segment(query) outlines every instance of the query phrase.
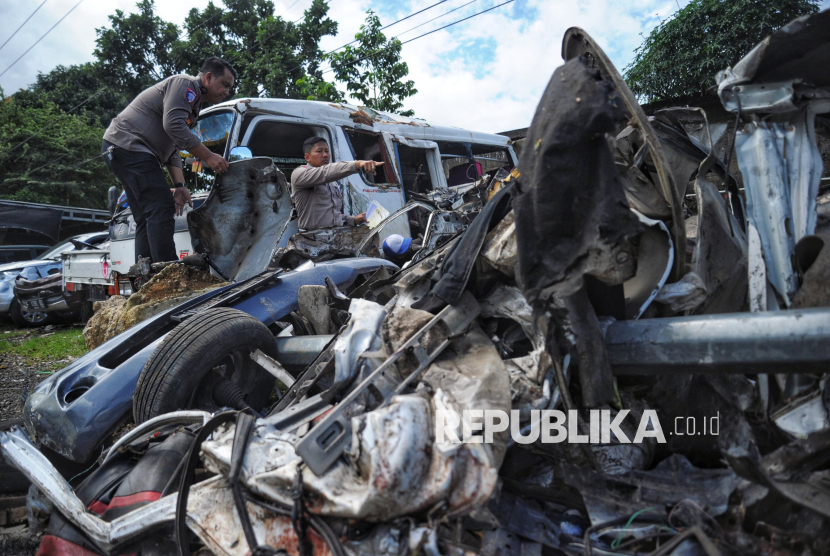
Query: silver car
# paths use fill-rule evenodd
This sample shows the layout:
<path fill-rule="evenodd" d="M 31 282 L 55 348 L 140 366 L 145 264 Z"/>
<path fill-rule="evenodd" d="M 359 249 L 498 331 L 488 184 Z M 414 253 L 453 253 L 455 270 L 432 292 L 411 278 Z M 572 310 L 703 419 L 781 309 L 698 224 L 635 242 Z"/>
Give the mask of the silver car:
<path fill-rule="evenodd" d="M 0 265 L 0 317 L 8 317 L 18 326 L 37 326 L 49 323 L 50 316 L 42 312 L 32 312 L 24 311 L 15 299 L 14 290 L 15 280 L 20 276 L 27 280 L 35 280 L 62 272 L 61 254 L 76 249 L 78 245 L 87 244 L 96 246 L 109 238 L 109 231 L 81 234 L 60 242 L 34 260 L 16 262 Z"/>

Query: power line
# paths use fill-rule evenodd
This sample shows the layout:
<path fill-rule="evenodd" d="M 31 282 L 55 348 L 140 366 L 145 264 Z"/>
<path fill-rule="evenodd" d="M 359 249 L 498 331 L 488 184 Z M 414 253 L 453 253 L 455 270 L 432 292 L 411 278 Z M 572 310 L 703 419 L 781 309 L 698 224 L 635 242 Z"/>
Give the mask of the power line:
<path fill-rule="evenodd" d="M 188 37 L 191 37 L 194 32 L 211 21 L 217 17 L 226 13 L 226 10 L 220 8 L 218 13 L 212 16 L 206 20 L 201 23 L 192 30 L 188 31 Z M 295 5 L 301 0 L 294 0 L 296 1 L 290 5 L 279 17 L 281 17 Z M 228 5 L 228 10 L 234 7 L 240 0 L 236 0 L 232 5 Z"/>
<path fill-rule="evenodd" d="M 396 21 L 380 28 L 379 31 L 385 29 L 421 13 L 422 13 L 440 4 L 444 3 L 449 0 L 440 0 L 440 1 L 425 8 L 417 12 L 415 12 Z M 356 39 L 335 49 L 327 52 L 322 55 L 326 56 L 344 48 L 358 42 Z"/>
<path fill-rule="evenodd" d="M 507 1 L 472 15 L 456 21 L 452 23 L 407 40 L 400 43 L 401 46 L 414 41 L 431 34 L 447 28 L 503 6 L 513 2 L 516 0 L 507 0 Z M 376 51 L 355 61 L 350 61 L 349 64 L 353 65 L 384 51 L 397 46 L 394 44 Z M 335 67 L 332 67 L 321 73 L 325 74 L 335 70 Z"/>
<path fill-rule="evenodd" d="M 27 171 L 20 179 L 25 179 L 31 174 L 35 173 L 44 168 L 56 163 L 74 153 L 73 152 L 69 152 L 48 162 L 32 170 Z M 55 177 L 59 177 L 65 173 L 77 168 L 104 156 L 107 152 L 104 152 L 81 162 L 70 167 L 57 174 Z"/>
<path fill-rule="evenodd" d="M 38 135 L 43 131 L 55 123 L 57 122 L 54 121 L 41 128 L 36 132 L 24 141 L 17 145 L 13 148 L 2 155 L 4 157 L 6 156 Z M 69 111 L 62 115 L 67 115 L 88 102 L 103 92 L 107 87 L 103 87 L 95 93 L 77 105 Z M 76 165 L 65 170 L 57 175 L 59 176 L 69 171 L 79 167 L 85 164 L 103 156 L 103 154 L 101 154 L 86 160 Z M 38 169 L 28 171 L 24 176 L 25 177 L 31 173 L 37 171 L 58 161 L 66 157 L 69 153 L 68 153 L 54 160 L 53 160 L 42 166 L 37 168 Z M 253 42 L 249 49 L 258 43 L 272 37 L 281 31 L 281 29 L 276 32 L 262 39 L 259 39 Z M 194 31 L 200 27 L 205 24 L 210 20 L 225 12 L 223 9 L 220 13 L 216 14 L 207 20 L 203 22 L 192 31 Z M 82 2 L 84 0 L 80 0 L 64 17 L 64 18 Z M 303 16 L 291 23 L 295 24 L 305 18 L 305 14 Z M 282 13 L 285 13 L 300 0 L 296 0 L 291 6 Z M 181 61 L 177 59 L 176 62 Z M 55 26 L 58 24 L 56 22 Z"/>
<path fill-rule="evenodd" d="M 251 45 L 247 47 L 248 50 L 252 49 L 256 44 L 269 39 L 282 32 L 284 29 L 279 29 L 266 37 L 261 38 L 254 41 Z M 240 48 L 236 54 L 226 59 L 226 61 L 236 60 L 243 52 Z M 290 23 L 296 24 L 305 18 L 305 14 L 303 16 Z"/>
<path fill-rule="evenodd" d="M 28 171 L 20 178 L 23 179 L 29 176 L 29 175 L 38 171 L 67 157 L 68 156 L 74 153 L 70 152 L 66 153 L 63 155 L 44 164 L 39 167 Z"/>
<path fill-rule="evenodd" d="M 1 155 L 4 158 L 25 144 L 59 121 L 56 119 L 39 129 L 25 140 Z M 60 116 L 61 117 L 68 115 L 102 93 L 107 87 L 104 86 L 80 103 Z M 189 36 L 199 28 L 218 16 L 226 12 L 220 9 L 219 13 L 212 16 L 200 24 L 191 31 L 189 32 Z M 180 55 L 173 63 L 178 63 L 182 60 Z M 236 0 L 235 4 L 241 0 Z"/>
<path fill-rule="evenodd" d="M 398 34 L 397 38 L 418 28 L 428 24 L 447 15 L 463 8 L 479 0 L 472 0 L 464 4 L 446 12 L 438 16 Z"/>
<path fill-rule="evenodd" d="M 430 31 L 412 39 L 408 39 L 408 40 L 401 43 L 403 45 L 423 37 L 465 21 L 482 14 L 498 8 L 511 3 L 516 0 L 508 0 L 502 3 L 472 15 L 456 21 L 452 23 L 431 31 Z"/>
<path fill-rule="evenodd" d="M 69 168 L 59 173 L 54 177 L 59 177 L 65 173 L 75 169 L 86 164 L 104 156 L 108 152 L 104 152 L 100 154 L 90 158 Z"/>
<path fill-rule="evenodd" d="M 282 12 L 279 17 L 281 17 L 297 4 L 299 1 L 300 0 L 295 0 L 291 5 Z"/>
<path fill-rule="evenodd" d="M 381 30 L 388 28 L 421 13 L 422 13 L 436 6 L 446 2 L 447 0 L 440 0 L 440 1 L 417 12 L 411 14 L 405 17 L 385 26 L 380 29 Z"/>
<path fill-rule="evenodd" d="M 28 49 L 0 74 L 0 78 L 10 69 L 31 50 L 44 38 L 59 24 L 76 8 L 83 2 L 83 0 L 79 0 L 79 2 L 74 6 L 43 35 Z"/>
<path fill-rule="evenodd" d="M 6 46 L 6 45 L 35 14 L 46 2 L 48 0 L 44 0 L 27 19 L 20 25 L 4 43 L 0 45 L 0 49 Z"/>
<path fill-rule="evenodd" d="M 193 33 L 203 26 L 205 25 L 217 17 L 225 13 L 225 10 L 220 8 L 218 12 L 214 15 L 209 18 L 198 25 L 192 30 L 188 30 L 188 38 L 192 37 Z"/>

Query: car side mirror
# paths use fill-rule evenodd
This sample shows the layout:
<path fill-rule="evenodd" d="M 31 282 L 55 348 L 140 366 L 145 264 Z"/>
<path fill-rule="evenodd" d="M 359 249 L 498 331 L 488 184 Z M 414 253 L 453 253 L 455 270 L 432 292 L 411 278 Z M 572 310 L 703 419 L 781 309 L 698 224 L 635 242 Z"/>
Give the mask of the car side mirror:
<path fill-rule="evenodd" d="M 238 146 L 231 149 L 229 157 L 229 162 L 232 162 L 240 160 L 244 160 L 253 158 L 252 151 L 247 147 Z"/>
<path fill-rule="evenodd" d="M 119 190 L 115 186 L 111 186 L 108 190 L 108 209 L 112 218 L 117 208 L 117 203 L 119 196 Z"/>

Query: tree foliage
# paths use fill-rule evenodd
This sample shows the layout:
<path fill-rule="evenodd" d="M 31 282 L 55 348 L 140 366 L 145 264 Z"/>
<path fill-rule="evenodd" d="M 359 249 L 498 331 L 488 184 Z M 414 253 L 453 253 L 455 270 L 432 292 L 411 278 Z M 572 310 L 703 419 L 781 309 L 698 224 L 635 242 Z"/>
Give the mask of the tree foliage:
<path fill-rule="evenodd" d="M 347 46 L 340 52 L 330 54 L 330 61 L 337 80 L 345 83 L 351 96 L 359 100 L 369 108 L 411 116 L 415 113 L 411 110 L 401 111 L 403 100 L 417 93 L 412 80 L 402 81 L 408 74 L 408 65 L 401 61 L 401 43 L 397 38 L 387 39 L 380 30 L 381 24 L 379 19 L 372 10 L 368 10 L 365 22 L 355 36 L 357 44 Z"/>
<path fill-rule="evenodd" d="M 179 68 L 176 63 L 175 48 L 179 39 L 179 32 L 175 24 L 163 20 L 154 13 L 154 2 L 150 0 L 142 0 L 137 4 L 138 12 L 127 15 L 120 10 L 109 16 L 111 27 L 95 29 L 98 36 L 94 53 L 97 58 L 102 76 L 116 88 L 132 98 L 157 81 L 179 72 Z"/>
<path fill-rule="evenodd" d="M 242 95 L 299 98 L 307 96 L 297 81 L 313 79 L 320 90 L 331 89 L 328 98 L 339 99 L 339 93 L 322 79 L 319 67 L 322 56 L 318 43 L 323 36 L 335 34 L 338 25 L 327 17 L 328 7 L 323 0 L 314 0 L 301 22 L 294 24 L 274 15 L 274 4 L 267 0 L 225 0 L 225 10 L 211 2 L 204 10 L 192 9 L 184 22 L 183 30 L 157 16 L 153 0 L 140 0 L 136 13 L 126 14 L 120 10 L 109 16 L 110 26 L 97 29 L 96 62 L 67 67 L 58 66 L 46 74 L 39 74 L 35 83 L 4 101 L 0 107 L 0 198 L 106 209 L 106 190 L 117 182 L 100 158 L 73 169 L 77 164 L 99 154 L 103 134 L 110 121 L 140 92 L 163 78 L 179 73 L 197 74 L 205 58 L 214 55 L 227 59 L 241 75 L 235 92 Z"/>
<path fill-rule="evenodd" d="M 267 0 L 226 0 L 227 9 L 223 12 L 211 3 L 201 12 L 195 8 L 190 11 L 184 25 L 188 37 L 175 45 L 174 55 L 180 59 L 179 69 L 195 75 L 205 58 L 214 54 L 230 62 L 241 75 L 235 90 L 238 96 L 263 96 L 279 98 L 305 98 L 304 91 L 298 81 L 311 79 L 322 80 L 319 65 L 323 54 L 319 47 L 320 40 L 325 36 L 337 34 L 337 23 L 328 18 L 328 5 L 322 0 L 314 0 L 299 23 L 291 22 L 274 15 L 274 4 Z"/>
<path fill-rule="evenodd" d="M 634 61 L 624 69 L 624 76 L 633 93 L 647 102 L 662 100 L 684 96 L 702 95 L 713 85 L 716 72 L 736 63 L 766 36 L 795 18 L 818 11 L 818 0 L 692 0 L 689 4 L 658 25 L 635 51 Z"/>
<path fill-rule="evenodd" d="M 74 167 L 80 162 L 100 154 L 101 140 L 104 130 L 94 115 L 67 115 L 54 103 L 43 101 L 41 107 L 28 106 L 11 97 L 0 103 L 0 189 L 0 197 L 13 200 L 106 209 L 107 189 L 115 183 L 115 178 L 100 158 L 82 166 Z M 17 146 L 48 124 L 48 129 L 21 147 Z"/>
<path fill-rule="evenodd" d="M 28 89 L 17 92 L 0 106 L 0 198 L 99 208 L 106 206 L 106 190 L 117 182 L 100 158 L 73 169 L 75 165 L 100 153 L 101 137 L 112 119 L 141 91 L 169 75 L 184 73 L 196 75 L 207 56 L 218 56 L 230 62 L 240 74 L 233 93 L 237 96 L 292 98 L 342 101 L 343 95 L 319 68 L 325 56 L 319 46 L 321 38 L 337 34 L 337 23 L 329 18 L 326 0 L 314 0 L 299 21 L 288 21 L 277 15 L 272 0 L 223 0 L 223 7 L 211 2 L 202 10 L 192 8 L 180 27 L 157 16 L 154 0 L 139 0 L 135 14 L 117 10 L 109 18 L 109 25 L 96 30 L 95 62 L 72 66 L 59 66 L 39 76 Z M 357 37 L 359 45 L 343 52 L 340 61 L 354 60 L 354 67 L 336 73 L 337 78 L 347 81 L 350 92 L 369 107 L 397 112 L 402 106 L 401 100 L 415 93 L 413 81 L 401 82 L 409 70 L 400 60 L 400 42 L 383 37 L 378 18 L 371 13 Z M 28 138 L 26 145 L 14 148 Z"/>
<path fill-rule="evenodd" d="M 92 115 L 105 127 L 109 124 L 110 120 L 132 100 L 129 92 L 121 89 L 113 79 L 109 79 L 103 74 L 100 63 L 87 63 L 81 65 L 65 66 L 59 65 L 46 74 L 38 74 L 36 81 L 29 89 L 22 90 L 14 94 L 15 101 L 25 107 L 43 107 L 51 103 L 64 112 L 75 110 L 71 113 Z"/>
<path fill-rule="evenodd" d="M 323 54 L 318 45 L 323 36 L 337 34 L 337 23 L 327 17 L 328 7 L 324 0 L 314 0 L 300 22 L 294 23 L 274 15 L 274 4 L 268 0 L 225 0 L 223 8 L 211 2 L 203 10 L 191 9 L 181 28 L 156 16 L 154 0 L 140 0 L 135 13 L 127 14 L 120 10 L 109 16 L 110 26 L 97 29 L 96 62 L 67 67 L 58 66 L 48 73 L 38 75 L 36 83 L 14 95 L 24 106 L 41 107 L 50 102 L 67 112 L 93 95 L 78 111 L 96 115 L 104 127 L 141 91 L 168 76 L 181 73 L 196 75 L 207 56 L 218 56 L 229 61 L 240 74 L 235 89 L 235 96 L 266 96 L 280 98 L 307 98 L 310 89 L 323 100 L 341 100 L 342 96 L 331 83 L 324 81 L 319 67 Z"/>

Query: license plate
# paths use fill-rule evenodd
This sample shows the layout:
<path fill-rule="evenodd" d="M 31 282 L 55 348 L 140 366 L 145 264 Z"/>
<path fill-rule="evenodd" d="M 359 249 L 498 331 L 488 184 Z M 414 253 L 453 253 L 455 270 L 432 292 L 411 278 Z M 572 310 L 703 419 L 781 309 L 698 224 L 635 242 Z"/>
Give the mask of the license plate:
<path fill-rule="evenodd" d="M 29 310 L 37 310 L 46 308 L 45 302 L 39 299 L 31 300 L 24 301 L 24 306 Z"/>

